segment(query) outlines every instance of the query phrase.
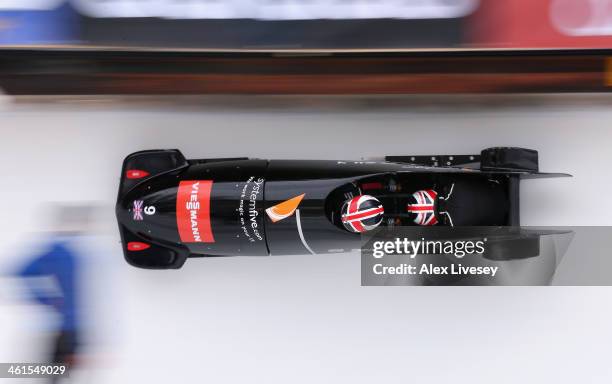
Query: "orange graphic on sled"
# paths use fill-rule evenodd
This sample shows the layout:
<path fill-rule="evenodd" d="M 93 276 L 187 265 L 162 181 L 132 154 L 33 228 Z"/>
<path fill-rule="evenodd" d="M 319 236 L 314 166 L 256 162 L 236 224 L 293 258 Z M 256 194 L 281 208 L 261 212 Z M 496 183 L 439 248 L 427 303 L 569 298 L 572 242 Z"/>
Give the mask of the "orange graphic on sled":
<path fill-rule="evenodd" d="M 271 207 L 265 210 L 267 214 L 273 222 L 276 222 L 284 219 L 294 214 L 294 213 L 305 195 L 306 194 L 301 194 Z"/>

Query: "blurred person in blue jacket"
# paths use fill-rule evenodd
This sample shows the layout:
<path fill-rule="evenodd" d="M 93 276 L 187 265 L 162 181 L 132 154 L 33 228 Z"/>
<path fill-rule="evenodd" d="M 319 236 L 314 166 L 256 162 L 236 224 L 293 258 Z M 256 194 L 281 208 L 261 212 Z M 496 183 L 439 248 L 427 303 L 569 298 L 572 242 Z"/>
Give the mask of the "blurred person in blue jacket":
<path fill-rule="evenodd" d="M 75 244 L 86 231 L 90 220 L 91 208 L 82 206 L 63 206 L 57 208 L 57 218 L 56 229 L 50 237 L 49 243 L 36 254 L 18 271 L 17 275 L 25 280 L 31 297 L 35 302 L 52 309 L 59 315 L 59 323 L 54 332 L 49 363 L 66 364 L 71 367 L 77 364 L 79 351 L 81 347 L 82 325 L 80 299 L 79 276 L 83 259 L 79 254 L 79 249 Z"/>

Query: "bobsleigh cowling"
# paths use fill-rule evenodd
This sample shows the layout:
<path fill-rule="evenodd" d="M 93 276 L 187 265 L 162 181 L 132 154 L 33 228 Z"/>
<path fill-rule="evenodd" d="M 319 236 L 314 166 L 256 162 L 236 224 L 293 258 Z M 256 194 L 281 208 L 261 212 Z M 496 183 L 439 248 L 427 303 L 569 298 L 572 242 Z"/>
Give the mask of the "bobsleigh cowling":
<path fill-rule="evenodd" d="M 437 156 L 389 156 L 383 161 L 283 160 L 233 158 L 188 160 L 177 150 L 150 150 L 133 153 L 124 159 L 116 208 L 123 250 L 127 262 L 136 267 L 156 269 L 180 268 L 188 258 L 244 255 L 255 256 L 314 253 L 331 253 L 359 249 L 361 241 L 360 234 L 381 227 L 412 226 L 519 226 L 519 186 L 522 179 L 530 178 L 568 176 L 564 174 L 539 173 L 537 151 L 518 148 L 488 148 L 479 155 Z"/>

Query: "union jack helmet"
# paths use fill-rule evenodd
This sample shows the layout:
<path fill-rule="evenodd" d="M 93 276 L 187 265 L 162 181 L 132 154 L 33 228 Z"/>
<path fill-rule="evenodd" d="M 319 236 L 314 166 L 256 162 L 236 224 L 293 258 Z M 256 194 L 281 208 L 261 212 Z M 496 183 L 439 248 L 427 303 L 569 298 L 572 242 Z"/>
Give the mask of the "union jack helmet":
<path fill-rule="evenodd" d="M 384 211 L 384 209 L 380 201 L 374 197 L 369 195 L 359 195 L 345 202 L 341 210 L 341 220 L 344 227 L 349 231 L 359 233 L 371 230 L 377 227 L 382 222 Z"/>
<path fill-rule="evenodd" d="M 421 190 L 414 193 L 409 197 L 409 201 L 407 205 L 407 211 L 414 215 L 414 222 L 419 225 L 426 226 L 434 225 L 438 223 L 436 216 L 436 205 L 437 193 L 431 189 L 426 190 Z"/>

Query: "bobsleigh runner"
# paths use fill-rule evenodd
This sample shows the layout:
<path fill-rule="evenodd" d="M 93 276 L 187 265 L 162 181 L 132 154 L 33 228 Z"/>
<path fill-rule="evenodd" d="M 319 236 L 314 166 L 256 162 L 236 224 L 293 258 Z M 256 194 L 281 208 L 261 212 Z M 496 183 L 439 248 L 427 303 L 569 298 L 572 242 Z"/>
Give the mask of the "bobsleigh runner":
<path fill-rule="evenodd" d="M 533 150 L 501 147 L 482 150 L 480 155 L 434 156 L 387 156 L 384 161 L 272 160 L 235 158 L 186 160 L 179 150 L 153 150 L 137 152 L 124 159 L 116 210 L 125 258 L 133 266 L 159 269 L 180 268 L 189 257 L 217 256 L 325 253 L 340 252 L 360 248 L 362 234 L 379 227 L 464 227 L 468 226 L 505 227 L 519 227 L 519 184 L 522 179 L 569 176 L 565 174 L 540 173 L 538 169 L 538 152 Z"/>

